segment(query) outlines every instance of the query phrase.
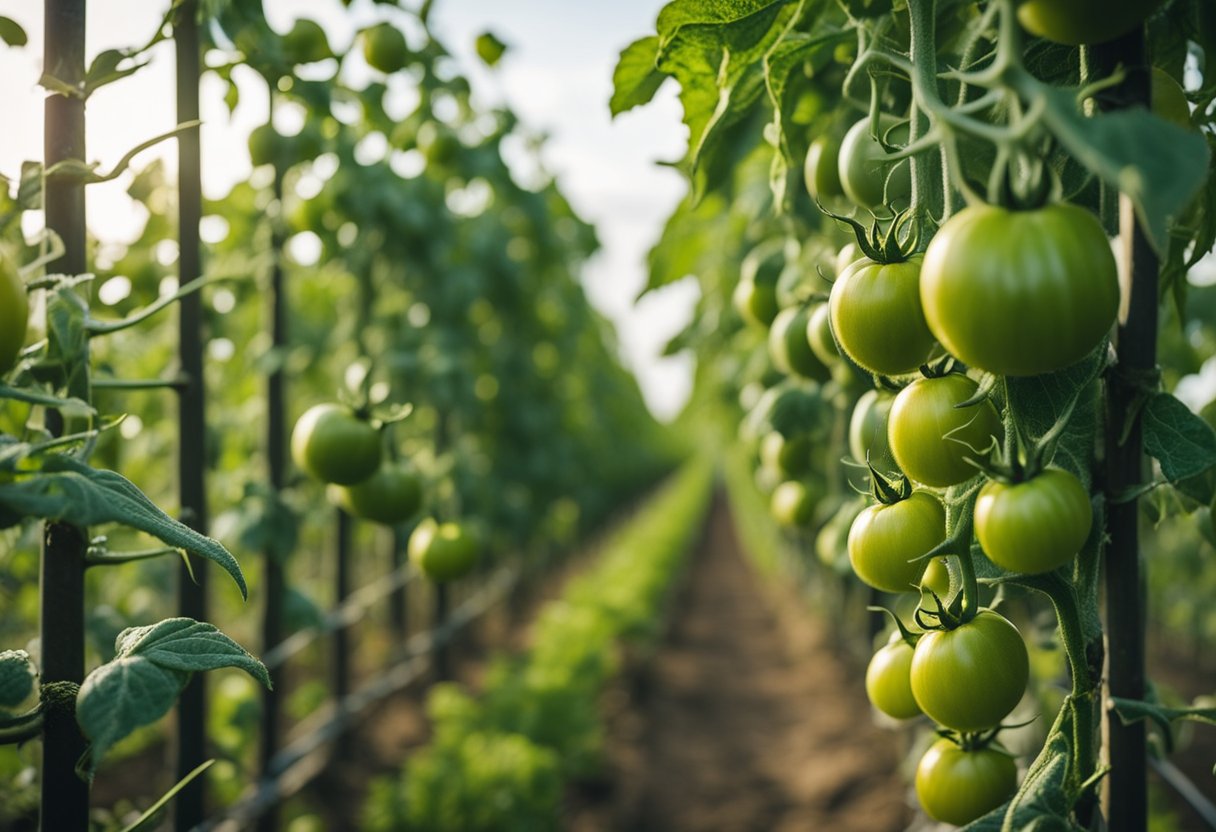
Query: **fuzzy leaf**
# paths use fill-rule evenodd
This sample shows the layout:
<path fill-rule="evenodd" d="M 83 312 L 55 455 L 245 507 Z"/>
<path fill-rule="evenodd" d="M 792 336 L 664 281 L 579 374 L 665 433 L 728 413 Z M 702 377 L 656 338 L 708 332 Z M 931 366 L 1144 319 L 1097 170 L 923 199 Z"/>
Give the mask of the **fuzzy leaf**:
<path fill-rule="evenodd" d="M 1201 476 L 1216 467 L 1216 434 L 1210 425 L 1171 394 L 1158 392 L 1148 399 L 1142 411 L 1143 434 L 1146 452 L 1157 460 L 1166 479 L 1188 495 L 1203 503 L 1209 503 L 1213 497 L 1211 478 Z"/>

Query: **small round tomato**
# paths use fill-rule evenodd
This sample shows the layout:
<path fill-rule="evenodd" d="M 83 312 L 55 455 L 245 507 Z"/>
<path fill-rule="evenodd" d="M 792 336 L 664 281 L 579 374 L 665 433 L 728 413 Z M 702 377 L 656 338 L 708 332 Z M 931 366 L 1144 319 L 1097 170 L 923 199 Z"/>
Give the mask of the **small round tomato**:
<path fill-rule="evenodd" d="M 803 434 L 787 437 L 777 431 L 771 431 L 762 438 L 760 448 L 760 456 L 763 464 L 787 477 L 797 477 L 807 472 L 811 463 L 811 443 L 809 437 Z"/>
<path fill-rule="evenodd" d="M 974 517 L 976 535 L 986 555 L 996 564 L 1010 571 L 1033 574 L 1051 571 L 1072 560 L 1088 536 L 1092 522 L 1092 509 L 1089 497 L 1079 480 L 1071 473 L 1058 469 L 1046 469 L 1030 479 L 1012 485 L 991 480 L 983 486 L 976 501 Z"/>
<path fill-rule="evenodd" d="M 902 263 L 881 264 L 867 259 L 856 260 L 833 284 L 829 300 L 832 330 L 843 351 L 857 364 L 867 371 L 887 375 L 897 375 L 913 372 L 928 360 L 935 341 L 920 307 L 921 257 L 915 256 Z"/>
<path fill-rule="evenodd" d="M 27 290 L 18 270 L 6 256 L 0 255 L 0 375 L 13 367 L 26 339 L 29 319 L 29 304 Z"/>
<path fill-rule="evenodd" d="M 838 168 L 838 160 L 841 144 L 840 139 L 832 135 L 824 135 L 817 138 L 811 143 L 806 157 L 804 171 L 805 182 L 808 192 L 813 199 L 821 202 L 840 197 L 844 195 Z"/>
<path fill-rule="evenodd" d="M 1102 225 L 1093 213 L 1074 205 L 1059 203 L 1033 210 L 1011 211 L 995 206 L 969 206 L 950 218 L 939 230 L 926 250 L 919 286 L 924 315 L 930 330 L 946 349 L 969 366 L 1002 375 L 1027 376 L 1055 371 L 1081 360 L 1100 344 L 1115 323 L 1120 297 L 1116 263 Z"/>
<path fill-rule="evenodd" d="M 330 500 L 351 515 L 386 525 L 394 525 L 405 521 L 415 514 L 422 505 L 422 485 L 420 479 L 409 467 L 399 464 L 387 464 L 381 466 L 374 474 L 365 480 L 349 486 L 330 485 L 326 490 Z"/>
<path fill-rule="evenodd" d="M 734 307 L 746 321 L 755 326 L 767 328 L 776 316 L 779 309 L 777 301 L 775 284 L 763 284 L 741 280 L 736 286 L 732 298 Z"/>
<path fill-rule="evenodd" d="M 848 242 L 838 252 L 834 260 L 834 276 L 838 278 L 844 273 L 846 269 L 854 263 L 865 258 L 863 253 L 855 242 Z"/>
<path fill-rule="evenodd" d="M 340 485 L 352 485 L 371 477 L 379 467 L 381 456 L 381 439 L 379 433 L 372 425 L 356 416 L 349 408 L 333 403 L 323 403 L 310 408 L 297 420 L 291 436 L 291 449 L 293 460 L 300 469 L 319 480 Z"/>
<path fill-rule="evenodd" d="M 1115 4 L 1101 0 L 1025 0 L 1018 7 L 1018 18 L 1023 27 L 1034 34 L 1064 44 L 1073 45 L 1102 43 L 1125 33 L 1141 23 L 1161 4 L 1162 0 L 1121 0 Z"/>
<path fill-rule="evenodd" d="M 1029 662 L 1027 648 L 1017 628 L 1007 619 L 992 610 L 982 609 L 973 619 L 952 630 L 928 632 L 919 639 L 914 652 L 911 674 L 911 685 L 916 700 L 924 712 L 941 725 L 959 731 L 975 732 L 991 729 L 1013 710 L 1024 694 L 1029 676 Z"/>
<path fill-rule="evenodd" d="M 813 517 L 815 506 L 815 498 L 802 482 L 791 480 L 779 484 L 774 490 L 770 499 L 770 511 L 779 524 L 790 527 L 800 527 L 808 525 Z"/>
<path fill-rule="evenodd" d="M 334 57 L 324 30 L 315 20 L 300 18 L 295 21 L 292 28 L 283 38 L 283 50 L 290 63 L 294 65 L 311 63 Z"/>
<path fill-rule="evenodd" d="M 855 204 L 872 211 L 885 203 L 896 204 L 906 201 L 911 192 L 910 166 L 907 159 L 891 162 L 885 160 L 886 152 L 878 140 L 871 135 L 871 120 L 867 117 L 853 125 L 842 140 L 838 158 L 838 173 L 843 191 Z M 908 139 L 907 125 L 896 126 L 898 119 L 884 114 L 879 120 L 879 128 L 885 134 L 890 130 L 890 139 L 900 143 Z"/>
<path fill-rule="evenodd" d="M 849 432 L 849 449 L 854 460 L 864 463 L 868 460 L 880 468 L 891 461 L 891 456 L 888 438 L 888 423 L 894 396 L 884 391 L 870 390 L 863 394 L 855 405 L 850 419 Z"/>
<path fill-rule="evenodd" d="M 922 713 L 912 693 L 910 682 L 911 665 L 913 656 L 913 647 L 903 640 L 900 633 L 896 631 L 887 645 L 879 649 L 872 658 L 867 668 L 865 679 L 866 692 L 870 701 L 878 710 L 895 719 L 909 719 Z"/>
<path fill-rule="evenodd" d="M 921 589 L 931 591 L 943 600 L 948 598 L 950 590 L 950 574 L 945 558 L 932 558 L 927 566 L 920 582 Z"/>
<path fill-rule="evenodd" d="M 921 759 L 916 771 L 915 786 L 919 801 L 926 814 L 938 821 L 960 826 L 970 823 L 1002 805 L 1014 795 L 1017 787 L 1017 767 L 1011 756 L 1003 751 L 990 746 L 980 749 L 964 750 L 951 740 L 943 738 L 934 743 Z"/>
<path fill-rule="evenodd" d="M 812 351 L 822 364 L 826 367 L 830 367 L 840 362 L 840 354 L 831 330 L 829 304 L 821 303 L 812 308 L 809 315 L 807 325 L 807 338 Z"/>
<path fill-rule="evenodd" d="M 476 563 L 480 548 L 473 535 L 460 524 L 455 522 L 439 523 L 432 518 L 425 518 L 412 532 L 407 547 L 409 559 L 422 573 L 432 580 L 439 582 L 449 581 L 463 576 L 470 572 Z"/>
<path fill-rule="evenodd" d="M 945 511 L 940 501 L 928 492 L 916 491 L 908 498 L 889 505 L 877 504 L 864 509 L 853 522 L 848 538 L 848 553 L 855 573 L 866 585 L 891 593 L 915 591 L 926 566 L 926 561 L 918 559 L 945 540 Z"/>
<path fill-rule="evenodd" d="M 889 418 L 888 437 L 892 453 L 901 470 L 914 481 L 933 487 L 946 487 L 960 483 L 975 475 L 978 471 L 966 459 L 982 459 L 1002 431 L 1001 419 L 989 399 L 964 409 L 956 406 L 975 396 L 979 386 L 967 376 L 957 373 L 935 378 L 921 378 L 902 390 L 894 400 Z"/>
<path fill-rule="evenodd" d="M 384 22 L 375 25 L 363 31 L 362 36 L 364 58 L 369 66 L 385 74 L 392 74 L 404 68 L 409 58 L 409 50 L 403 33 L 390 23 Z"/>
<path fill-rule="evenodd" d="M 804 307 L 790 307 L 779 312 L 771 325 L 768 342 L 769 351 L 774 364 L 781 372 L 819 381 L 825 381 L 831 378 L 831 371 L 814 353 L 808 340 L 808 330 L 809 310 Z"/>

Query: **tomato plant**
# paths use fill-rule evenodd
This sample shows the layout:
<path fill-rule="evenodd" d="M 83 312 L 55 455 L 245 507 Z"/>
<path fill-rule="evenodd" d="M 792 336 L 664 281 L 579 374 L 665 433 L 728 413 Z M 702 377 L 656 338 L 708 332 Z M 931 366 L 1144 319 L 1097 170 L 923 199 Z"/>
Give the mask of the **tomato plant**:
<path fill-rule="evenodd" d="M 1074 474 L 1058 469 L 1047 469 L 1024 481 L 1008 484 L 993 480 L 985 484 L 979 494 L 975 508 L 975 526 L 976 536 L 986 555 L 1000 566 L 1013 572 L 1042 573 L 1066 564 L 1074 558 L 1089 535 L 1093 515 L 1089 496 Z"/>
<path fill-rule="evenodd" d="M 915 786 L 918 799 L 925 812 L 935 820 L 960 826 L 970 823 L 1003 804 L 1012 796 L 1017 786 L 1017 769 L 1014 760 L 1006 751 L 990 746 L 974 749 L 962 749 L 954 740 L 943 738 L 935 742 L 920 760 L 915 773 Z"/>
<path fill-rule="evenodd" d="M 923 713 L 912 693 L 910 679 L 913 650 L 897 630 L 887 644 L 877 651 L 868 664 L 865 676 L 865 686 L 870 702 L 881 712 L 895 719 L 909 719 Z"/>
<path fill-rule="evenodd" d="M 974 206 L 963 210 L 943 225 L 927 249 L 920 281 L 921 302 L 929 328 L 947 350 L 968 365 L 999 374 L 1021 376 L 1051 372 L 1081 360 L 1102 342 L 1114 323 L 1119 304 L 1119 287 L 1115 262 L 1107 237 L 1097 217 L 1081 207 L 1060 203 L 1032 210 L 1012 211 L 992 206 Z"/>
<path fill-rule="evenodd" d="M 291 436 L 291 449 L 293 461 L 306 473 L 324 482 L 340 485 L 352 485 L 363 481 L 372 476 L 380 464 L 382 443 L 379 432 L 371 424 L 355 415 L 349 408 L 333 403 L 321 403 L 307 410 L 297 421 Z"/>
<path fill-rule="evenodd" d="M 869 372 L 890 375 L 911 373 L 928 360 L 935 341 L 921 310 L 920 280 L 921 257 L 915 256 L 905 261 L 883 264 L 863 259 L 846 268 L 833 285 L 830 296 L 831 328 L 843 351 L 856 363 Z"/>
<path fill-rule="evenodd" d="M 969 460 L 982 460 L 1001 433 L 1000 418 L 992 404 L 986 399 L 968 407 L 959 407 L 977 394 L 978 385 L 966 375 L 953 373 L 940 377 L 920 378 L 901 391 L 892 403 L 888 428 L 888 439 L 893 457 L 903 472 L 914 481 L 930 486 L 945 487 L 963 482 L 979 472 Z"/>
<path fill-rule="evenodd" d="M 960 731 L 984 731 L 995 727 L 1009 714 L 1022 698 L 1029 678 L 1029 662 L 1027 649 L 1019 631 L 1009 620 L 992 610 L 983 609 L 971 620 L 949 630 L 938 630 L 925 633 L 916 644 L 911 671 L 911 687 L 917 702 L 925 713 L 941 725 Z"/>
<path fill-rule="evenodd" d="M 887 592 L 906 592 L 914 590 L 919 582 L 927 564 L 921 557 L 941 543 L 945 536 L 945 513 L 940 501 L 928 492 L 917 491 L 909 497 L 887 505 L 879 504 L 868 507 L 854 521 L 848 536 L 848 549 L 850 561 L 858 577 L 868 585 Z"/>

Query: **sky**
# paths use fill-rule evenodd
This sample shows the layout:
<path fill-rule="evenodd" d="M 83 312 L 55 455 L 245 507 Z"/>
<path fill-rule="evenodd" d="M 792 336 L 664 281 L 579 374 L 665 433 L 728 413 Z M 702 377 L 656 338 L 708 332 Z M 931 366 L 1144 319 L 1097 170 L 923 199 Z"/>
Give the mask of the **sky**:
<path fill-rule="evenodd" d="M 687 137 L 673 85 L 666 85 L 650 106 L 610 119 L 611 74 L 621 48 L 652 31 L 662 0 L 618 0 L 610 4 L 546 0 L 436 0 L 431 24 L 471 77 L 475 94 L 484 104 L 508 103 L 528 127 L 550 135 L 543 158 L 577 211 L 596 226 L 603 247 L 581 276 L 590 301 L 616 325 L 624 362 L 637 374 L 650 409 L 663 419 L 673 417 L 688 399 L 692 374 L 692 357 L 659 358 L 663 346 L 687 321 L 697 297 L 695 282 L 685 281 L 633 302 L 645 281 L 645 256 L 686 187 L 679 173 L 656 163 L 681 158 Z M 88 107 L 88 158 L 107 170 L 133 146 L 174 128 L 172 46 L 166 42 L 153 51 L 151 67 L 95 93 Z M 0 111 L 7 116 L 0 134 L 0 174 L 16 179 L 22 161 L 41 158 L 43 90 L 37 86 L 42 56 L 42 4 L 21 0 L 0 0 L 0 14 L 19 21 L 31 38 L 24 49 L 0 48 Z M 244 136 L 266 118 L 266 97 L 253 85 L 230 117 L 222 102 L 222 87 L 213 79 L 202 87 L 204 189 L 208 197 L 221 197 L 233 183 L 250 176 Z M 109 0 L 89 5 L 88 57 L 105 48 L 129 46 L 149 40 L 168 3 L 143 0 Z M 367 0 L 358 0 L 348 11 L 336 0 L 263 0 L 272 25 L 285 32 L 297 16 L 313 17 L 325 26 L 336 51 L 343 51 L 360 27 L 386 13 Z M 130 177 L 88 189 L 90 228 L 102 241 L 133 240 L 143 219 L 125 193 Z M 510 47 L 498 69 L 488 71 L 473 54 L 474 38 L 489 29 Z M 174 147 L 171 141 L 138 157 L 137 168 L 163 154 L 170 163 Z M 37 216 L 30 215 L 26 233 L 37 231 Z"/>

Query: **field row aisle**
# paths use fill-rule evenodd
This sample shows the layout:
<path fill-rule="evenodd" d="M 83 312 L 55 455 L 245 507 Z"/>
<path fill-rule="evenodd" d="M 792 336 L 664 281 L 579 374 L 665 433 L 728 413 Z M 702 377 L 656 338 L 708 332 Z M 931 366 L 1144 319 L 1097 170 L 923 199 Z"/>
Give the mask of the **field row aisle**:
<path fill-rule="evenodd" d="M 909 813 L 897 772 L 898 752 L 891 736 L 873 727 L 869 704 L 861 694 L 861 679 L 830 650 L 823 626 L 805 616 L 781 618 L 768 589 L 744 560 L 726 501 L 719 499 L 700 547 L 691 559 L 685 585 L 674 607 L 671 629 L 653 659 L 641 701 L 617 720 L 610 742 L 614 773 L 612 817 L 581 818 L 576 830 L 618 829 L 690 832 L 697 830 L 861 830 L 881 832 L 906 828 Z"/>

